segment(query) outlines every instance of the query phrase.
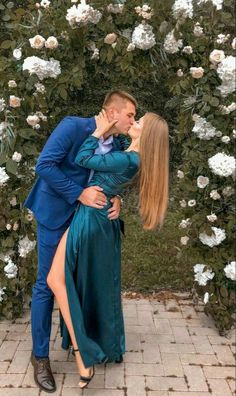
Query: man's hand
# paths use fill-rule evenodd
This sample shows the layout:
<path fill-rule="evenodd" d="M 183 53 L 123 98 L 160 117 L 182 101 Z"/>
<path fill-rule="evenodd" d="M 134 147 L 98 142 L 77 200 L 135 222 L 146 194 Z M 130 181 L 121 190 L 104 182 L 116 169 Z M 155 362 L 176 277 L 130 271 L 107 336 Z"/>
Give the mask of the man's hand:
<path fill-rule="evenodd" d="M 101 187 L 97 186 L 92 186 L 84 189 L 78 199 L 82 204 L 88 206 L 93 207 L 98 209 L 102 209 L 107 203 L 107 199 L 104 193 L 102 192 L 103 190 Z"/>
<path fill-rule="evenodd" d="M 111 200 L 110 200 L 113 204 L 113 205 L 108 211 L 109 213 L 108 218 L 111 220 L 115 220 L 119 217 L 121 206 L 121 202 L 120 198 L 116 196 L 116 197 L 111 198 Z"/>

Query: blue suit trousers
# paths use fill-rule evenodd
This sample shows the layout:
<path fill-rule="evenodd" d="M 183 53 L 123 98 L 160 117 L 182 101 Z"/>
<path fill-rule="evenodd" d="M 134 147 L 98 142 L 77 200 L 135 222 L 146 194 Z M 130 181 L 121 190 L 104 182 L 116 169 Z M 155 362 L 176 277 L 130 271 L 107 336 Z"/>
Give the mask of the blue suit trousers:
<path fill-rule="evenodd" d="M 73 216 L 71 216 L 69 220 L 59 228 L 55 230 L 51 230 L 39 223 L 37 223 L 37 238 L 38 260 L 38 272 L 36 282 L 33 288 L 32 294 L 31 313 L 32 341 L 33 339 L 33 354 L 37 357 L 48 357 L 49 353 L 49 344 L 51 331 L 52 315 L 54 301 L 54 297 L 52 292 L 47 285 L 47 277 L 50 270 L 55 252 L 62 236 L 70 224 Z"/>

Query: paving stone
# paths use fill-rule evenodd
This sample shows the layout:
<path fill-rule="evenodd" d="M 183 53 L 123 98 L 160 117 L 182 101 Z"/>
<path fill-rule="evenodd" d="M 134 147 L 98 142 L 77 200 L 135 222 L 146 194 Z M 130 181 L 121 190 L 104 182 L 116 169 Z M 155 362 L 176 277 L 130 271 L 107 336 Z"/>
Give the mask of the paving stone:
<path fill-rule="evenodd" d="M 185 365 L 183 367 L 185 374 L 186 375 L 189 388 L 190 391 L 208 391 L 208 387 L 206 381 L 206 379 L 203 372 L 201 367 L 195 366 L 189 366 Z"/>
<path fill-rule="evenodd" d="M 185 375 L 184 374 L 181 362 L 178 354 L 161 353 L 161 357 L 164 370 L 165 376 L 171 376 L 182 377 Z"/>
<path fill-rule="evenodd" d="M 170 323 L 171 322 L 167 319 L 154 319 L 155 327 L 156 325 L 156 330 L 158 334 L 169 335 L 167 334 L 172 335 L 173 333 Z"/>
<path fill-rule="evenodd" d="M 31 352 L 32 348 L 32 340 L 28 340 L 26 341 L 20 341 L 18 346 L 17 349 L 18 350 L 24 351 L 25 350 L 30 350 Z"/>
<path fill-rule="evenodd" d="M 105 375 L 105 388 L 120 388 L 124 387 L 124 368 L 121 368 L 120 365 L 115 367 L 116 366 L 111 365 L 107 367 L 106 366 Z"/>
<path fill-rule="evenodd" d="M 138 334 L 132 335 L 134 334 L 126 333 L 126 350 L 129 351 L 133 350 L 136 351 L 140 351 L 142 345 L 140 341 L 140 335 Z"/>
<path fill-rule="evenodd" d="M 23 380 L 24 376 L 23 374 L 11 374 L 3 373 L 5 374 L 0 374 L 0 387 L 19 387 L 21 384 Z"/>
<path fill-rule="evenodd" d="M 4 341 L 1 346 L 0 349 L 0 361 L 3 361 L 12 360 L 13 357 L 16 351 L 18 344 L 18 342 L 16 341 Z"/>
<path fill-rule="evenodd" d="M 146 363 L 161 363 L 161 357 L 159 347 L 158 345 L 154 345 L 146 342 L 141 344 L 143 352 L 142 351 L 143 357 L 143 362 Z"/>
<path fill-rule="evenodd" d="M 214 354 L 214 351 L 211 345 L 207 336 L 201 335 L 203 336 L 191 336 L 194 346 L 197 352 L 197 353 L 204 354 Z"/>
<path fill-rule="evenodd" d="M 86 389 L 83 391 L 83 395 L 86 396 L 123 396 L 125 395 L 124 390 L 120 390 L 108 389 L 104 390 L 94 389 Z M 76 393 L 67 395 L 62 394 L 62 396 L 77 396 L 77 394 Z"/>
<path fill-rule="evenodd" d="M 144 376 L 129 376 L 126 378 L 127 396 L 146 396 L 145 384 L 145 380 Z"/>
<path fill-rule="evenodd" d="M 51 368 L 53 373 L 63 374 L 64 373 L 77 373 L 78 371 L 77 366 L 75 362 L 66 362 L 62 361 L 56 362 L 57 361 L 52 361 L 51 364 Z"/>
<path fill-rule="evenodd" d="M 181 309 L 182 314 L 183 318 L 189 319 L 196 318 L 196 319 L 198 318 L 198 314 L 194 308 L 195 307 L 184 305 L 186 306 L 182 306 Z"/>
<path fill-rule="evenodd" d="M 181 310 L 181 309 L 177 301 L 175 300 L 171 300 L 171 299 L 167 301 L 166 304 L 166 311 L 171 312 L 180 312 Z"/>
<path fill-rule="evenodd" d="M 169 391 L 168 396 L 215 396 L 211 394 L 212 393 L 206 392 L 170 392 Z M 222 394 L 221 396 L 223 396 Z"/>
<path fill-rule="evenodd" d="M 137 334 L 143 334 L 141 333 L 150 334 L 156 334 L 156 328 L 154 326 L 148 325 L 137 325 L 139 326 L 132 325 L 134 326 L 130 325 L 132 326 L 126 326 L 126 331 L 130 333 Z"/>
<path fill-rule="evenodd" d="M 194 354 L 180 354 L 180 359 L 183 365 L 184 364 L 203 365 L 210 365 L 208 366 L 214 365 L 218 365 L 218 361 L 215 355 Z"/>
<path fill-rule="evenodd" d="M 26 373 L 30 360 L 31 351 L 21 351 L 17 350 L 11 363 L 9 367 L 7 372 L 10 373 Z"/>
<path fill-rule="evenodd" d="M 219 362 L 220 363 L 224 365 L 235 365 L 235 359 L 231 350 L 229 346 L 216 345 L 212 345 L 212 348 L 216 354 L 217 358 Z"/>
<path fill-rule="evenodd" d="M 174 335 L 170 334 L 165 335 L 163 334 L 153 334 L 155 335 L 149 334 L 141 334 L 141 341 L 145 341 L 145 343 L 150 344 L 156 345 L 174 343 L 175 341 Z"/>
<path fill-rule="evenodd" d="M 155 316 L 158 318 L 164 318 L 171 319 L 175 318 L 176 320 L 176 318 L 180 319 L 178 318 L 183 318 L 182 312 L 172 312 L 162 311 L 164 312 L 160 312 Z"/>
<path fill-rule="evenodd" d="M 149 325 L 153 326 L 154 325 L 153 316 L 152 312 L 144 311 L 138 311 L 137 315 L 138 317 L 138 324 L 141 325 Z"/>
<path fill-rule="evenodd" d="M 0 373 L 6 373 L 8 368 L 10 364 L 10 362 L 8 361 L 3 361 L 5 362 L 0 362 Z"/>
<path fill-rule="evenodd" d="M 142 352 L 126 352 L 124 356 L 124 360 L 125 362 L 142 363 L 143 359 Z"/>
<path fill-rule="evenodd" d="M 212 328 L 204 327 L 192 327 L 190 328 L 189 329 L 189 334 L 195 336 L 215 336 L 217 333 L 216 329 Z"/>
<path fill-rule="evenodd" d="M 36 388 L 37 386 L 34 380 L 34 373 L 32 364 L 30 363 L 28 367 L 27 371 L 23 379 L 22 386 L 23 387 L 32 388 Z"/>
<path fill-rule="evenodd" d="M 166 391 L 148 391 L 147 394 L 147 396 L 168 396 L 168 392 Z"/>
<path fill-rule="evenodd" d="M 160 349 L 161 353 L 196 353 L 196 351 L 193 345 L 191 344 L 180 344 L 175 343 L 171 344 L 162 344 L 160 345 Z"/>
<path fill-rule="evenodd" d="M 172 329 L 176 343 L 184 343 L 188 344 L 193 342 L 192 341 L 187 328 L 177 327 L 172 327 Z"/>
<path fill-rule="evenodd" d="M 26 389 L 20 388 L 11 388 L 13 387 L 8 388 L 4 387 L 6 388 L 0 389 L 0 396 L 39 396 L 40 389 L 39 391 L 38 387 L 37 389 L 28 388 Z"/>
<path fill-rule="evenodd" d="M 79 396 L 83 394 L 83 392 L 79 387 L 71 388 L 65 388 L 63 387 L 62 389 L 61 396 Z"/>
<path fill-rule="evenodd" d="M 225 380 L 219 379 L 208 379 L 208 382 L 214 396 L 232 396 L 232 393 L 230 388 L 228 384 Z"/>
<path fill-rule="evenodd" d="M 225 379 L 230 378 L 235 378 L 235 367 L 227 367 L 221 366 L 219 367 L 213 366 L 211 367 L 204 367 L 203 369 L 206 377 L 209 378 L 221 378 Z"/>
<path fill-rule="evenodd" d="M 208 338 L 211 344 L 214 345 L 233 345 L 235 343 L 235 339 L 231 338 L 227 338 L 222 336 L 216 335 L 209 335 Z"/>
<path fill-rule="evenodd" d="M 236 394 L 236 382 L 235 378 L 233 379 L 228 379 L 227 382 L 231 390 L 231 392 Z"/>
<path fill-rule="evenodd" d="M 125 329 L 128 326 L 136 325 L 136 326 L 140 325 L 139 320 L 138 322 L 138 318 L 137 316 L 135 317 L 125 317 L 124 319 Z"/>
<path fill-rule="evenodd" d="M 146 384 L 150 391 L 151 390 L 168 390 L 166 391 L 176 390 L 187 391 L 187 386 L 185 381 L 184 378 L 161 377 L 146 377 Z"/>
<path fill-rule="evenodd" d="M 139 375 L 139 376 L 143 375 L 150 376 L 164 376 L 163 364 L 147 364 L 149 363 L 143 364 L 127 363 L 125 364 L 126 370 L 126 376 L 130 375 L 132 376 Z"/>
<path fill-rule="evenodd" d="M 18 332 L 8 332 L 5 339 L 9 341 L 20 341 L 31 340 L 31 335 L 30 333 Z"/>

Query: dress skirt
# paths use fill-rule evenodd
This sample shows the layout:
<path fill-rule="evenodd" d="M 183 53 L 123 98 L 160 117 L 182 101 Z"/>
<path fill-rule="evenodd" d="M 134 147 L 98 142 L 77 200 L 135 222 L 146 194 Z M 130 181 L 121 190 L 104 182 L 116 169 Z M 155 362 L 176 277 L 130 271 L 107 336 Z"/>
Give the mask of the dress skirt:
<path fill-rule="evenodd" d="M 120 226 L 119 219 L 110 221 L 107 217 L 110 204 L 102 209 L 95 209 L 81 204 L 76 211 L 67 236 L 65 267 L 65 280 L 70 312 L 78 347 L 85 367 L 98 363 L 116 361 L 125 351 L 125 335 L 121 296 L 121 247 Z M 71 344 L 70 335 L 61 317 L 62 348 L 68 349 Z"/>

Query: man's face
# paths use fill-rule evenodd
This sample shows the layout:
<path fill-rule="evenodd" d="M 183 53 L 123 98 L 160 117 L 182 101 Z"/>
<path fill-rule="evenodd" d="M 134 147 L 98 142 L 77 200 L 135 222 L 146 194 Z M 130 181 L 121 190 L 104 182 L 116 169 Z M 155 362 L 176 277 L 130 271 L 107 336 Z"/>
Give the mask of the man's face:
<path fill-rule="evenodd" d="M 112 119 L 114 119 L 118 120 L 115 126 L 119 133 L 125 134 L 126 135 L 133 124 L 135 120 L 136 110 L 135 105 L 131 102 L 127 101 L 125 106 L 120 109 L 113 108 L 112 115 Z"/>

